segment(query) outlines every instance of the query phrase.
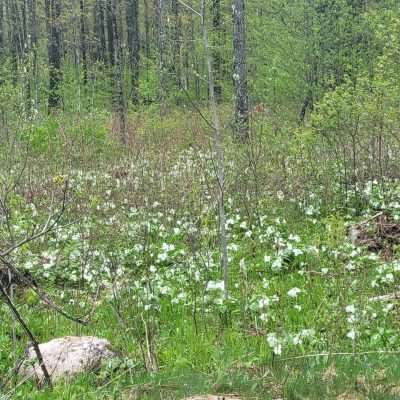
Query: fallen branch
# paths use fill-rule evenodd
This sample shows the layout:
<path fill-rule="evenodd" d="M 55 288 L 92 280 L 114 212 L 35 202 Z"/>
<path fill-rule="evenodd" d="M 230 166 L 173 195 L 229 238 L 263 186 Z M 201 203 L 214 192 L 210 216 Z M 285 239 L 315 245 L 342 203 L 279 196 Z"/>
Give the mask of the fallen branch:
<path fill-rule="evenodd" d="M 31 288 L 39 297 L 45 304 L 67 319 L 79 324 L 83 325 L 87 325 L 88 321 L 72 316 L 63 310 L 61 307 L 54 303 L 47 293 L 38 286 L 29 278 L 24 275 L 15 267 L 8 261 L 0 255 L 0 261 L 10 270 L 16 275 L 17 275 L 19 279 Z"/>
<path fill-rule="evenodd" d="M 376 354 L 400 354 L 400 350 L 397 351 L 393 350 L 394 351 L 389 350 L 387 351 L 383 350 L 380 350 L 376 351 L 354 352 L 340 352 L 320 353 L 308 354 L 297 356 L 280 359 L 276 359 L 277 362 L 280 362 L 300 359 L 311 358 L 325 357 L 336 356 L 358 356 Z"/>
<path fill-rule="evenodd" d="M 398 299 L 400 299 L 400 291 L 392 293 L 385 295 L 376 296 L 368 299 L 370 300 L 368 301 L 388 301 Z"/>
<path fill-rule="evenodd" d="M 384 214 L 383 213 L 382 211 L 378 213 L 361 222 L 357 223 L 356 226 L 364 225 L 373 220 L 374 220 Z"/>

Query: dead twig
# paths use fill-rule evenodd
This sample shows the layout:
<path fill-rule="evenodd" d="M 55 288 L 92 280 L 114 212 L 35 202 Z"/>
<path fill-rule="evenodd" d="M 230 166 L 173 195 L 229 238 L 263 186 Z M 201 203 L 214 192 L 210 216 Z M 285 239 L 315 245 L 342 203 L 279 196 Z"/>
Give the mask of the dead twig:
<path fill-rule="evenodd" d="M 382 295 L 369 298 L 369 301 L 388 301 L 393 300 L 400 299 L 400 291 L 392 293 L 386 295 Z"/>
<path fill-rule="evenodd" d="M 393 355 L 400 354 L 400 350 L 396 351 L 397 350 L 390 351 L 392 350 L 378 350 L 376 351 L 354 352 L 332 352 L 320 353 L 308 354 L 297 356 L 279 359 L 274 360 L 280 362 L 310 358 L 327 357 L 334 356 L 357 356 L 377 354 L 391 354 Z"/>
<path fill-rule="evenodd" d="M 42 354 L 39 347 L 39 344 L 35 337 L 27 325 L 14 304 L 13 303 L 0 281 L 0 293 L 4 299 L 6 304 L 13 314 L 14 316 L 28 336 L 30 340 L 37 358 L 44 377 L 44 383 L 51 387 L 52 385 L 51 379 L 48 371 L 45 365 Z"/>
<path fill-rule="evenodd" d="M 378 213 L 361 222 L 357 223 L 356 226 L 364 225 L 373 220 L 374 220 L 378 218 L 382 215 L 383 215 L 383 212 L 382 211 Z"/>

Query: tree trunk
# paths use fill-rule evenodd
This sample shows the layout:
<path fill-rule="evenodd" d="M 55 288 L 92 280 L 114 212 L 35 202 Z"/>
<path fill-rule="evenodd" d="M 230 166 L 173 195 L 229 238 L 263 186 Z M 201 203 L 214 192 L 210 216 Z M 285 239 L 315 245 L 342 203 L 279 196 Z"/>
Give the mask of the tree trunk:
<path fill-rule="evenodd" d="M 87 47 L 86 26 L 86 22 L 85 5 L 84 0 L 80 0 L 80 41 L 81 41 L 80 45 L 81 55 L 83 74 L 83 82 L 86 86 L 88 79 L 87 55 Z"/>
<path fill-rule="evenodd" d="M 10 48 L 11 59 L 13 70 L 13 84 L 17 86 L 18 80 L 18 68 L 22 53 L 22 44 L 20 40 L 19 29 L 20 29 L 18 7 L 14 0 L 8 0 L 7 5 L 7 13 L 9 26 L 10 38 L 11 39 Z"/>
<path fill-rule="evenodd" d="M 213 131 L 213 149 L 216 158 L 218 193 L 219 228 L 219 230 L 221 257 L 221 267 L 223 272 L 224 290 L 224 295 L 225 299 L 228 299 L 228 259 L 227 244 L 226 221 L 224 196 L 225 192 L 225 177 L 224 156 L 223 141 L 221 129 L 221 125 L 217 107 L 214 89 L 215 86 L 213 68 L 213 61 L 209 46 L 207 30 L 205 18 L 205 0 L 201 0 L 201 13 L 203 37 L 208 75 L 209 94 L 210 108 L 212 113 Z"/>
<path fill-rule="evenodd" d="M 113 52 L 114 77 L 115 91 L 114 107 L 118 117 L 119 127 L 119 133 L 122 141 L 125 145 L 127 142 L 127 132 L 126 109 L 123 81 L 122 49 L 121 44 L 121 37 L 119 29 L 117 16 L 118 14 L 119 0 L 111 0 L 110 18 L 112 31 L 112 41 L 114 45 Z"/>
<path fill-rule="evenodd" d="M 61 23 L 60 19 L 61 15 L 61 5 L 60 0 L 49 0 L 49 15 L 50 19 L 49 24 L 49 29 L 50 33 L 48 49 L 49 69 L 49 94 L 48 103 L 49 111 L 53 110 L 61 106 L 61 97 L 59 91 L 62 78 L 61 67 Z"/>
<path fill-rule="evenodd" d="M 158 64 L 159 80 L 159 97 L 161 114 L 164 115 L 166 112 L 166 78 L 165 55 L 165 17 L 164 13 L 165 9 L 165 5 L 164 0 L 156 0 L 156 20 L 158 36 Z"/>
<path fill-rule="evenodd" d="M 245 5 L 244 4 L 244 0 L 234 0 L 233 12 L 234 20 L 234 38 L 233 42 L 234 48 L 234 76 L 233 74 L 235 90 L 235 129 L 236 137 L 241 141 L 247 141 L 249 134 L 249 114 L 247 78 L 246 45 Z"/>
<path fill-rule="evenodd" d="M 176 77 L 177 87 L 180 88 L 182 87 L 182 68 L 181 45 L 181 27 L 180 8 L 178 0 L 172 0 L 172 6 L 173 26 L 172 39 L 173 43 L 172 60 L 172 69 L 175 76 Z"/>
<path fill-rule="evenodd" d="M 5 48 L 4 23 L 4 0 L 0 0 L 0 57 L 2 57 L 3 56 L 5 52 Z"/>
<path fill-rule="evenodd" d="M 105 0 L 107 1 L 106 10 L 106 28 L 107 32 L 108 48 L 109 60 L 112 66 L 113 64 L 114 66 L 115 58 L 115 52 L 114 33 L 113 26 L 114 18 L 117 19 L 116 15 L 113 15 L 113 9 L 114 5 L 113 0 Z"/>
<path fill-rule="evenodd" d="M 150 0 L 144 0 L 144 19 L 145 37 L 144 50 L 146 58 L 149 59 L 150 57 L 150 31 L 151 25 L 149 13 L 149 9 L 148 2 Z"/>
<path fill-rule="evenodd" d="M 33 102 L 34 112 L 37 113 L 39 108 L 39 86 L 38 65 L 37 44 L 38 40 L 37 27 L 37 0 L 30 0 L 30 8 L 31 12 L 30 16 L 31 34 L 32 63 L 33 69 L 33 81 L 34 89 Z"/>
<path fill-rule="evenodd" d="M 140 56 L 140 43 L 139 20 L 139 0 L 129 0 L 128 4 L 127 13 L 128 42 L 130 54 L 131 74 L 132 90 L 131 99 L 134 104 L 139 104 L 139 90 Z"/>
<path fill-rule="evenodd" d="M 105 29 L 105 19 L 104 0 L 97 0 L 94 9 L 94 30 L 97 40 L 95 50 L 95 59 L 104 63 L 106 62 L 107 45 Z"/>
<path fill-rule="evenodd" d="M 221 62 L 222 30 L 221 11 L 221 7 L 220 0 L 212 0 L 212 15 L 214 39 L 212 56 L 213 58 L 214 84 L 214 91 L 217 103 L 221 102 L 222 94 L 222 79 Z"/>

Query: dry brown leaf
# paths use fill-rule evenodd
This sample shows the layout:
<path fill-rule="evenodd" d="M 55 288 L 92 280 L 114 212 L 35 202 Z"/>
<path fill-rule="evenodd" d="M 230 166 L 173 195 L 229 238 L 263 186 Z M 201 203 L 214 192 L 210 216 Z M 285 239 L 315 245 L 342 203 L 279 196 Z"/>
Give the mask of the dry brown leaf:
<path fill-rule="evenodd" d="M 241 400 L 238 396 L 230 394 L 226 395 L 203 395 L 190 397 L 185 399 L 186 400 Z"/>
<path fill-rule="evenodd" d="M 332 363 L 326 370 L 323 375 L 322 377 L 323 381 L 327 382 L 331 382 L 333 380 L 337 377 L 337 374 L 335 366 Z"/>
<path fill-rule="evenodd" d="M 364 396 L 358 393 L 354 392 L 345 392 L 338 396 L 336 400 L 365 400 Z"/>

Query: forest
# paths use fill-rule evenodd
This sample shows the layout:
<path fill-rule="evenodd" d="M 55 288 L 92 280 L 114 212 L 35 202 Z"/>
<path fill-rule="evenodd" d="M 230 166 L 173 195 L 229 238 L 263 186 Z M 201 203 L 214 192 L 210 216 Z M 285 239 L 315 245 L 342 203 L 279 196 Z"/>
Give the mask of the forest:
<path fill-rule="evenodd" d="M 395 0 L 0 0 L 0 400 L 94 399 L 137 400 L 400 400 L 400 80 L 400 2 Z"/>

